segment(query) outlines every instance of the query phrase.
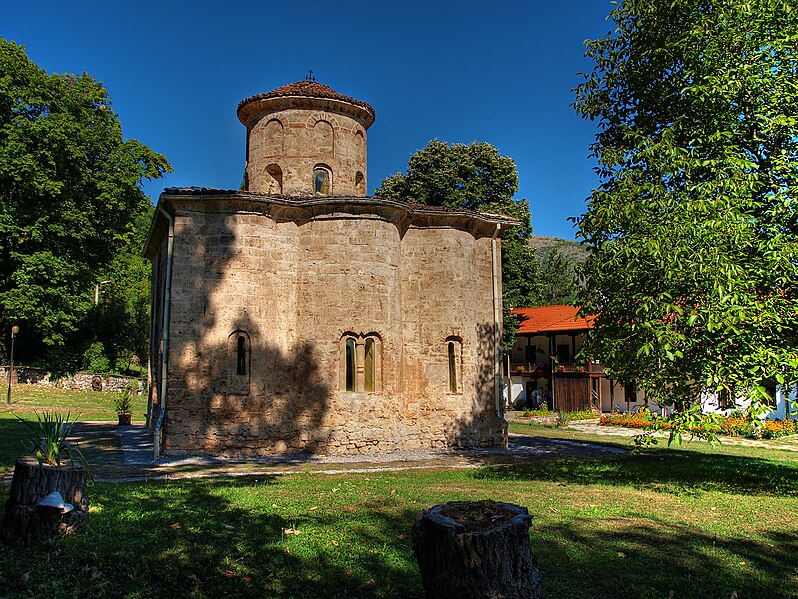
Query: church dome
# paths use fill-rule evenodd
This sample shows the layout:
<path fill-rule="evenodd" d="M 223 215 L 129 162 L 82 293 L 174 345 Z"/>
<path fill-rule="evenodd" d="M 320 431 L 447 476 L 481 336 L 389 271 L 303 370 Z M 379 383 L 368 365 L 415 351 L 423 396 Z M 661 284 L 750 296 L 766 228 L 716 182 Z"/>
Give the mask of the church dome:
<path fill-rule="evenodd" d="M 238 119 L 246 126 L 253 117 L 263 113 L 293 107 L 298 107 L 307 104 L 307 100 L 326 100 L 325 106 L 334 113 L 339 111 L 354 117 L 363 122 L 364 127 L 368 127 L 374 122 L 376 115 L 373 107 L 366 102 L 343 95 L 330 87 L 314 81 L 304 80 L 282 86 L 267 93 L 257 94 L 242 100 L 239 104 L 237 110 Z"/>
<path fill-rule="evenodd" d="M 279 195 L 318 196 L 343 196 L 366 197 L 366 131 L 375 119 L 375 112 L 370 104 L 344 95 L 312 79 L 312 73 L 308 79 L 282 86 L 269 92 L 252 96 L 239 103 L 236 114 L 247 131 L 246 189 L 253 192 Z"/>

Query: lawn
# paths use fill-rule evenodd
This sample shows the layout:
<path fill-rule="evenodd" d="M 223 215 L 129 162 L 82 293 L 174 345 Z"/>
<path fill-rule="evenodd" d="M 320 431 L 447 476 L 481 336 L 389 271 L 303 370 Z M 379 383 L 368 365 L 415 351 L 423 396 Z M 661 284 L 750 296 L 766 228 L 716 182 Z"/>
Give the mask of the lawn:
<path fill-rule="evenodd" d="M 92 505 L 89 530 L 38 549 L 0 551 L 0 595 L 8 597 L 85 596 L 136 597 L 421 597 L 421 583 L 412 554 L 411 527 L 420 509 L 451 500 L 492 498 L 527 506 L 533 515 L 532 548 L 539 560 L 547 598 L 729 598 L 736 590 L 740 599 L 798 597 L 798 456 L 787 451 L 692 444 L 678 449 L 655 448 L 646 455 L 597 460 L 551 460 L 466 470 L 420 470 L 397 472 L 330 474 L 303 473 L 278 476 L 95 484 L 90 489 Z M 563 432 L 524 428 L 526 433 L 569 436 Z M 8 489 L 0 488 L 0 499 L 4 499 Z"/>
<path fill-rule="evenodd" d="M 111 392 L 77 391 L 65 389 L 49 388 L 36 385 L 18 384 L 12 386 L 12 405 L 6 405 L 7 387 L 4 383 L 0 388 L 0 473 L 12 465 L 18 455 L 27 431 L 26 427 L 17 419 L 36 420 L 36 412 L 52 410 L 71 414 L 71 419 L 77 417 L 84 421 L 117 421 L 114 400 L 117 394 Z M 144 421 L 146 412 L 146 395 L 133 396 L 133 421 Z"/>

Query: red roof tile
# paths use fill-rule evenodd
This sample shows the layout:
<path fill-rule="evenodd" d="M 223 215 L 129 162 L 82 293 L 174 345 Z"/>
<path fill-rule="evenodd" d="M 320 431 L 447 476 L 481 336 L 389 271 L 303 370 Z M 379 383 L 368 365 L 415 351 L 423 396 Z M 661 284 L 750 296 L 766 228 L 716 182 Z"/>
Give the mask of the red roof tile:
<path fill-rule="evenodd" d="M 327 86 L 314 81 L 299 81 L 294 83 L 288 84 L 266 93 L 254 95 L 241 101 L 238 106 L 239 111 L 244 105 L 260 100 L 279 97 L 294 96 L 316 98 L 327 98 L 341 101 L 356 105 L 370 112 L 373 118 L 375 114 L 373 107 L 368 103 L 343 95 Z"/>
<path fill-rule="evenodd" d="M 519 326 L 518 333 L 525 334 L 540 334 L 564 332 L 574 332 L 585 331 L 593 328 L 594 317 L 582 318 L 577 315 L 579 308 L 568 305 L 554 305 L 532 308 L 521 308 L 512 310 L 511 314 L 519 316 Z"/>

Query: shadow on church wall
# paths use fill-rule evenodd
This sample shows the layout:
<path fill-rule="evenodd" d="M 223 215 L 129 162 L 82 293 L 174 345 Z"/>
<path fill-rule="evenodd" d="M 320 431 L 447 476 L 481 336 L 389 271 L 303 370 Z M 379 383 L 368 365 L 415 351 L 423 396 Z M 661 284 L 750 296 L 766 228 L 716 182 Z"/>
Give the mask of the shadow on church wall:
<path fill-rule="evenodd" d="M 256 302 L 258 267 L 267 259 L 249 255 L 258 252 L 261 241 L 254 239 L 252 248 L 247 245 L 251 237 L 241 238 L 223 215 L 206 215 L 206 222 L 191 223 L 180 216 L 176 218 L 170 335 L 169 386 L 164 425 L 166 453 L 205 453 L 261 455 L 277 453 L 312 452 L 329 441 L 330 433 L 321 427 L 330 405 L 330 387 L 322 375 L 313 343 L 275 339 Z"/>

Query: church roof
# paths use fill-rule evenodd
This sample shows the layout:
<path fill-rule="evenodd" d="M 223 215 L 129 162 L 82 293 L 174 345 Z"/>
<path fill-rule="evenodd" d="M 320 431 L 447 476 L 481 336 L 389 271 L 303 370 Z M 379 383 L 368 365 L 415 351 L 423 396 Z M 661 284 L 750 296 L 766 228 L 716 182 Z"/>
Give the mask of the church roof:
<path fill-rule="evenodd" d="M 150 228 L 143 255 L 151 257 L 155 255 L 159 241 L 165 233 L 165 224 L 159 214 L 161 212 L 174 213 L 174 202 L 189 202 L 199 209 L 217 210 L 227 202 L 233 212 L 249 201 L 265 208 L 264 214 L 280 219 L 292 219 L 304 221 L 328 214 L 379 215 L 404 227 L 411 225 L 426 227 L 448 226 L 489 237 L 519 224 L 517 218 L 465 209 L 414 204 L 404 201 L 378 197 L 320 196 L 295 196 L 262 193 L 240 190 L 229 190 L 199 187 L 165 188 L 159 198 L 158 209 Z"/>
<path fill-rule="evenodd" d="M 505 223 L 515 227 L 519 221 L 515 218 L 504 215 L 467 209 L 413 203 L 402 200 L 372 196 L 353 197 L 345 196 L 320 196 L 312 194 L 304 195 L 292 195 L 256 192 L 245 190 L 230 190 L 215 188 L 189 186 L 187 187 L 171 187 L 163 189 L 162 196 L 202 196 L 256 198 L 274 198 L 291 201 L 298 204 L 307 203 L 317 203 L 321 201 L 349 201 L 357 203 L 387 203 L 405 206 L 409 209 L 417 211 L 459 214 L 471 215 Z"/>
<path fill-rule="evenodd" d="M 372 123 L 376 114 L 373 107 L 368 103 L 344 95 L 327 86 L 314 81 L 309 81 L 305 80 L 285 85 L 269 92 L 254 95 L 243 100 L 238 105 L 237 112 L 241 115 L 242 108 L 250 104 L 275 98 L 292 97 L 302 97 L 334 100 L 347 103 L 361 108 L 368 112 L 371 116 Z"/>
<path fill-rule="evenodd" d="M 511 310 L 511 313 L 519 317 L 519 324 L 518 333 L 527 334 L 565 333 L 582 332 L 594 328 L 594 317 L 585 318 L 578 316 L 579 307 L 568 305 L 553 305 L 531 308 L 520 308 Z"/>

